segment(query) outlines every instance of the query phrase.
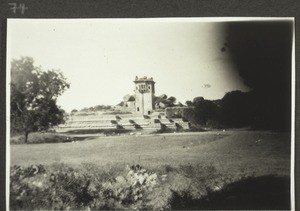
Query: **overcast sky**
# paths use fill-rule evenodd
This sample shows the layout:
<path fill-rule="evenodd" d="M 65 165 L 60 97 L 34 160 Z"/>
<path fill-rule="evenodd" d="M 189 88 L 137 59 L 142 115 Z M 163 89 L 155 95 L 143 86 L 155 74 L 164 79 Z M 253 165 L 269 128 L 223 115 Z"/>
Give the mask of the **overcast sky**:
<path fill-rule="evenodd" d="M 154 19 L 117 19 L 113 20 L 89 19 L 66 20 L 58 19 L 30 19 L 9 19 L 8 24 L 8 62 L 12 59 L 18 59 L 22 56 L 28 56 L 34 58 L 36 66 L 41 65 L 43 69 L 60 69 L 71 84 L 70 88 L 58 98 L 58 104 L 67 111 L 103 104 L 108 105 L 115 105 L 121 101 L 124 95 L 133 93 L 134 86 L 133 81 L 136 76 L 145 76 L 152 77 L 156 83 L 156 95 L 166 94 L 170 96 L 175 96 L 182 103 L 195 97 L 201 96 L 207 99 L 221 99 L 226 92 L 234 90 L 248 91 L 249 90 L 232 66 L 227 53 L 222 53 L 221 49 L 227 36 L 223 34 L 222 23 L 206 22 L 201 22 L 201 19 L 178 19 L 174 20 Z"/>

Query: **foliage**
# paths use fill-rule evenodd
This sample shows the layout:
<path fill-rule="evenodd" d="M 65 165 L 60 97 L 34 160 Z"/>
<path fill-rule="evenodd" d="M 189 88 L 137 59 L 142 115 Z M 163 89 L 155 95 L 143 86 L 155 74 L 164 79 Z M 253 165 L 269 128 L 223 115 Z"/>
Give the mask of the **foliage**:
<path fill-rule="evenodd" d="M 168 101 L 172 104 L 174 104 L 176 102 L 176 98 L 172 96 L 168 98 Z"/>
<path fill-rule="evenodd" d="M 250 119 L 252 115 L 250 117 L 250 114 L 254 112 L 252 112 L 253 108 L 253 102 L 254 101 L 249 98 L 249 93 L 244 93 L 240 91 L 231 91 L 233 92 L 226 93 L 222 99 L 221 102 L 221 115 L 222 113 L 221 119 L 222 123 L 231 127 L 240 127 L 247 126 L 251 124 Z"/>
<path fill-rule="evenodd" d="M 40 67 L 36 67 L 32 58 L 27 57 L 23 57 L 19 60 L 13 60 L 11 63 L 11 127 L 12 133 L 19 132 L 23 132 L 25 135 L 25 141 L 27 141 L 27 137 L 30 132 L 45 130 L 52 126 L 60 124 L 64 121 L 64 111 L 56 105 L 56 98 L 63 93 L 69 86 L 61 72 L 53 70 L 42 71 Z"/>
<path fill-rule="evenodd" d="M 138 165 L 126 168 L 127 173 L 125 176 L 109 177 L 107 181 L 103 181 L 103 179 L 96 176 L 105 176 L 104 174 L 92 175 L 84 171 L 67 166 L 59 166 L 49 171 L 45 170 L 44 166 L 40 165 L 33 165 L 28 167 L 13 166 L 11 169 L 10 182 L 10 205 L 12 209 L 75 209 L 89 208 L 94 209 L 105 209 L 124 208 L 128 207 L 137 208 L 142 205 L 142 199 L 158 185 L 158 178 L 156 174 L 148 171 Z"/>
<path fill-rule="evenodd" d="M 176 98 L 172 96 L 168 98 L 167 95 L 164 94 L 160 96 L 155 96 L 154 98 L 154 102 L 156 109 L 172 107 L 175 106 Z"/>
<path fill-rule="evenodd" d="M 14 166 L 11 167 L 10 181 L 10 209 L 49 209 L 53 210 L 62 209 L 91 209 L 95 210 L 104 209 L 137 209 L 158 210 L 175 208 L 185 203 L 183 199 L 196 199 L 207 198 L 211 192 L 221 189 L 228 183 L 240 178 L 226 177 L 218 173 L 214 167 L 210 166 L 187 165 L 176 168 L 166 168 L 155 172 L 147 170 L 139 165 L 128 166 L 123 170 L 118 170 L 114 172 L 104 172 L 85 163 L 86 168 L 76 168 L 63 164 L 49 166 L 37 165 L 32 165 L 28 167 Z"/>
<path fill-rule="evenodd" d="M 203 100 L 205 99 L 201 97 L 199 98 L 194 98 L 193 103 L 194 107 L 195 106 L 196 122 L 205 125 L 207 124 L 208 120 L 214 120 L 218 118 L 218 112 L 219 114 L 218 107 L 214 101 L 207 100 Z"/>
<path fill-rule="evenodd" d="M 116 111 L 106 112 L 102 114 L 105 115 L 111 115 L 126 114 L 132 114 L 132 112 L 124 111 L 114 110 Z"/>
<path fill-rule="evenodd" d="M 220 109 L 218 105 L 218 101 L 214 101 L 206 100 L 202 97 L 197 97 L 195 98 L 194 98 L 193 102 L 189 101 L 187 103 L 188 107 L 179 107 L 167 108 L 166 111 L 166 115 L 170 118 L 183 118 L 184 120 L 188 120 L 191 124 L 196 125 L 200 125 L 204 127 L 219 127 L 221 121 L 220 118 Z"/>
<path fill-rule="evenodd" d="M 15 210 L 109 210 L 113 209 L 124 210 L 170 210 L 203 209 L 207 210 L 216 209 L 227 209 L 231 210 L 235 207 L 240 210 L 248 208 L 269 210 L 270 209 L 289 209 L 289 180 L 271 175 L 257 177 L 252 174 L 246 174 L 242 171 L 226 175 L 221 174 L 211 165 L 181 165 L 177 167 L 166 166 L 153 172 L 138 165 L 128 166 L 124 169 L 113 168 L 105 171 L 95 166 L 85 163 L 83 168 L 74 167 L 64 164 L 55 164 L 51 166 L 33 165 L 27 167 L 17 166 L 12 166 L 10 170 L 10 209 Z"/>
<path fill-rule="evenodd" d="M 94 106 L 94 110 L 97 111 L 111 109 L 111 106 L 109 105 L 96 105 L 98 106 Z"/>
<path fill-rule="evenodd" d="M 186 102 L 187 107 L 188 106 L 192 106 L 193 104 L 193 102 L 189 100 L 187 101 Z"/>
<path fill-rule="evenodd" d="M 28 139 L 27 142 L 28 144 L 45 143 L 58 143 L 69 142 L 73 141 L 73 138 L 69 137 L 68 136 L 54 133 L 47 133 L 33 132 L 28 135 Z M 10 138 L 10 143 L 13 144 L 23 144 L 25 140 L 23 139 L 26 137 L 22 136 L 14 136 Z"/>
<path fill-rule="evenodd" d="M 271 105 L 269 103 L 262 105 L 262 104 L 257 97 L 257 95 L 254 91 L 246 92 L 242 92 L 237 90 L 226 93 L 222 99 L 218 100 L 207 100 L 202 97 L 197 97 L 192 100 L 194 101 L 187 101 L 186 103 L 189 109 L 182 109 L 182 112 L 177 112 L 175 117 L 181 117 L 187 119 L 190 123 L 196 127 L 200 126 L 204 127 L 213 128 L 238 128 L 245 127 L 249 126 L 255 129 L 278 129 L 278 125 L 283 124 L 283 120 L 279 119 L 276 121 L 270 121 L 270 119 L 276 118 L 278 112 L 274 108 L 275 104 Z M 279 121 L 282 121 L 282 123 L 276 123 Z M 267 98 L 269 96 L 264 96 Z M 281 128 L 284 129 L 285 127 Z"/>
<path fill-rule="evenodd" d="M 97 106 L 92 106 L 88 108 L 86 107 L 80 110 L 80 112 L 92 112 L 99 111 L 108 110 L 112 108 L 110 105 L 95 105 Z"/>
<path fill-rule="evenodd" d="M 243 24 L 235 23 L 231 23 L 226 26 L 226 31 L 227 37 L 223 47 L 225 51 L 224 54 L 228 54 L 238 73 L 241 77 L 246 85 L 252 89 L 251 94 L 252 96 L 247 99 L 253 112 L 250 116 L 252 115 L 251 125 L 256 128 L 263 129 L 283 130 L 290 131 L 291 125 L 291 110 L 292 106 L 291 101 L 292 97 L 291 90 L 292 80 L 291 75 L 291 60 L 293 29 L 293 25 L 292 21 L 284 21 L 273 23 L 260 22 Z"/>

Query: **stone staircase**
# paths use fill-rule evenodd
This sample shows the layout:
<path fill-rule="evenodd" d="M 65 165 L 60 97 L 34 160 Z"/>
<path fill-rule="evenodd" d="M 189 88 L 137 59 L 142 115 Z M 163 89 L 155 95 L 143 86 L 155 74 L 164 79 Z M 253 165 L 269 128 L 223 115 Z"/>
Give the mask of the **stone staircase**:
<path fill-rule="evenodd" d="M 77 130 L 98 130 L 100 129 L 105 130 L 114 129 L 137 130 L 141 129 L 146 130 L 155 130 L 166 129 L 166 128 L 174 130 L 183 129 L 189 129 L 189 122 L 184 122 L 181 118 L 175 119 L 170 119 L 166 118 L 164 113 L 155 112 L 150 115 L 146 116 L 135 114 L 103 115 L 76 116 L 76 115 L 69 117 L 65 124 L 57 126 L 55 129 L 58 132 L 67 132 Z"/>

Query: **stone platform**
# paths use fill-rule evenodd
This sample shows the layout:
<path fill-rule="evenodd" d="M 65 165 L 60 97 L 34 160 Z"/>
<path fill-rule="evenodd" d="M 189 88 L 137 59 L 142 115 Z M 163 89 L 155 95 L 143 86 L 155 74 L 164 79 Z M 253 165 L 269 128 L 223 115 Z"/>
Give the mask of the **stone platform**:
<path fill-rule="evenodd" d="M 65 132 L 77 130 L 106 130 L 113 129 L 136 130 L 157 130 L 165 129 L 180 130 L 184 130 L 189 129 L 189 122 L 184 122 L 181 118 L 171 119 L 167 118 L 163 112 L 155 112 L 150 115 L 130 114 L 115 114 L 117 115 L 107 114 L 82 116 L 76 115 L 70 116 L 64 125 L 60 125 L 55 128 L 56 132 Z"/>

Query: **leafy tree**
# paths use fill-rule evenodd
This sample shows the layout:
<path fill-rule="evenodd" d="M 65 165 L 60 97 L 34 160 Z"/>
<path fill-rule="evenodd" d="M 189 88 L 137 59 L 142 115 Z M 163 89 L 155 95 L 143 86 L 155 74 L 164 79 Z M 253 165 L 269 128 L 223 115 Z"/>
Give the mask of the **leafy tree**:
<path fill-rule="evenodd" d="M 221 119 L 224 125 L 228 126 L 229 127 L 240 127 L 247 126 L 251 124 L 251 118 L 256 117 L 256 114 L 253 113 L 254 105 L 253 101 L 250 97 L 249 93 L 245 93 L 238 90 L 234 91 L 232 91 L 225 94 L 221 101 Z"/>
<path fill-rule="evenodd" d="M 204 98 L 202 97 L 195 97 L 193 100 L 193 104 L 196 105 L 204 101 Z"/>
<path fill-rule="evenodd" d="M 58 107 L 56 103 L 57 97 L 63 93 L 69 87 L 69 83 L 66 82 L 66 79 L 61 72 L 53 70 L 43 71 L 42 72 L 41 67 L 34 66 L 34 60 L 29 57 L 23 57 L 18 60 L 12 60 L 11 65 L 11 120 L 11 129 L 12 133 L 21 132 L 25 134 L 25 143 L 27 143 L 28 133 L 47 129 L 52 126 L 60 124 L 64 121 L 64 111 Z"/>
<path fill-rule="evenodd" d="M 208 125 L 209 122 L 218 122 L 219 120 L 219 110 L 220 110 L 216 101 L 205 100 L 203 97 L 194 97 L 193 102 L 191 101 L 186 101 L 186 104 L 192 108 L 188 110 L 183 113 L 183 116 L 190 121 L 196 124 L 203 125 Z"/>
<path fill-rule="evenodd" d="M 207 100 L 202 100 L 204 101 L 199 101 L 199 102 L 195 104 L 196 113 L 198 118 L 198 121 L 202 124 L 208 124 L 206 123 L 210 120 L 214 120 L 219 117 L 218 116 L 219 110 L 217 106 L 213 101 Z"/>
<path fill-rule="evenodd" d="M 293 32 L 293 21 L 266 22 L 260 21 L 258 22 L 250 22 L 241 24 L 236 22 L 227 23 L 223 30 L 226 35 L 226 41 L 221 51 L 229 56 L 237 71 L 245 83 L 252 91 L 250 98 L 253 100 L 253 106 L 252 122 L 252 126 L 258 129 L 264 129 L 285 130 L 290 131 L 291 125 L 291 95 L 291 64 Z"/>
<path fill-rule="evenodd" d="M 176 103 L 176 98 L 172 96 L 168 98 L 168 101 L 170 101 L 171 105 L 174 105 L 175 101 Z"/>
<path fill-rule="evenodd" d="M 105 106 L 99 105 L 95 106 L 94 109 L 95 111 L 99 111 L 105 108 L 103 107 Z"/>
<path fill-rule="evenodd" d="M 84 108 L 79 111 L 85 112 L 88 112 L 89 110 L 89 108 L 85 107 Z"/>
<path fill-rule="evenodd" d="M 188 107 L 193 106 L 193 105 L 192 101 L 188 100 L 187 102 L 186 100 L 186 104 Z"/>

